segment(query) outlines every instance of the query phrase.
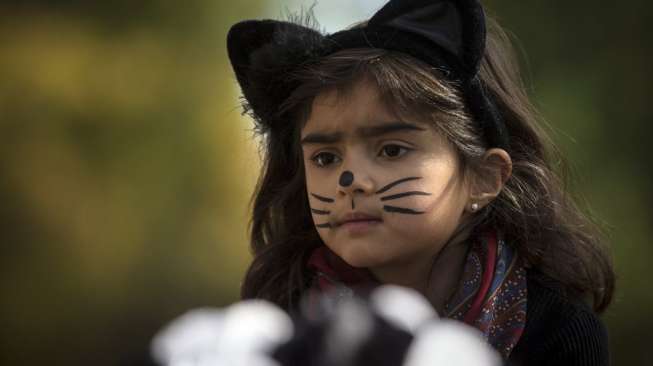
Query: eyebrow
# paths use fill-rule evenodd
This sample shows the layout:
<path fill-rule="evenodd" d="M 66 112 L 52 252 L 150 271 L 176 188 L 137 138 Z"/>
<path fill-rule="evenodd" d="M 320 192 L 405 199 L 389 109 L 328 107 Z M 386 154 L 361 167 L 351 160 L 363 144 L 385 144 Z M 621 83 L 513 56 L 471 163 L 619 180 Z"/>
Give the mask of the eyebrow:
<path fill-rule="evenodd" d="M 361 127 L 356 130 L 356 134 L 365 138 L 376 137 L 394 132 L 407 131 L 425 131 L 426 129 L 410 123 L 402 122 L 392 122 L 370 127 Z M 315 132 L 307 134 L 300 142 L 302 145 L 307 144 L 326 144 L 338 142 L 342 140 L 344 134 L 342 132 L 326 133 Z"/>

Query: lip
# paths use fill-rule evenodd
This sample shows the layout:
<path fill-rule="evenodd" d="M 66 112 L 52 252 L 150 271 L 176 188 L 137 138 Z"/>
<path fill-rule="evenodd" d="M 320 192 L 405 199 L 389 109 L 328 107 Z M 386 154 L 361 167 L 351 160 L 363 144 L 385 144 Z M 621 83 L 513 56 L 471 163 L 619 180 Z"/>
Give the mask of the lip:
<path fill-rule="evenodd" d="M 361 234 L 366 232 L 370 230 L 383 221 L 380 218 L 380 217 L 360 212 L 352 212 L 344 215 L 342 219 L 338 224 L 338 226 L 345 229 L 349 231 L 350 234 Z"/>

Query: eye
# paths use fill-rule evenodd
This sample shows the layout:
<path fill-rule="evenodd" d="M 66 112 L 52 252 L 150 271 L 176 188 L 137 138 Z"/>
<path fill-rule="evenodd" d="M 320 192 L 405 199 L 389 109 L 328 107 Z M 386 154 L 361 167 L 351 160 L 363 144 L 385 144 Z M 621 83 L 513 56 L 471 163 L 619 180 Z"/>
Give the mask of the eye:
<path fill-rule="evenodd" d="M 332 164 L 340 161 L 339 157 L 332 153 L 326 152 L 320 152 L 312 157 L 311 159 L 317 166 L 321 167 L 325 167 Z"/>
<path fill-rule="evenodd" d="M 380 153 L 379 151 L 379 156 L 382 156 L 388 158 L 397 158 L 404 155 L 404 154 L 410 150 L 410 149 L 406 148 L 406 147 L 395 144 L 389 144 L 382 147 Z"/>

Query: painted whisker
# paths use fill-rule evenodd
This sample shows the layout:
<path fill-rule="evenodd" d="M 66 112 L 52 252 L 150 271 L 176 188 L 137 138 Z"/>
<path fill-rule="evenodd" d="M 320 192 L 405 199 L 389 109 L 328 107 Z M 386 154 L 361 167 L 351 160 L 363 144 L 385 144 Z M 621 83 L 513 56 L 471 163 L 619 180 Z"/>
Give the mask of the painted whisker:
<path fill-rule="evenodd" d="M 313 197 L 323 202 L 332 203 L 334 202 L 334 199 L 321 196 L 318 195 L 313 193 L 310 193 Z"/>
<path fill-rule="evenodd" d="M 406 177 L 390 183 L 383 187 L 379 190 L 374 193 L 376 194 L 380 194 L 385 192 L 397 185 L 405 182 L 414 180 L 421 179 L 421 177 Z"/>
<path fill-rule="evenodd" d="M 390 200 L 397 199 L 409 196 L 420 195 L 425 195 L 423 196 L 431 195 L 430 193 L 418 191 L 409 191 L 411 192 L 406 192 L 393 195 L 385 196 L 380 198 L 381 201 L 385 201 Z"/>
<path fill-rule="evenodd" d="M 424 212 L 414 210 L 406 208 L 384 205 L 383 208 L 386 212 L 395 213 L 410 214 L 415 215 L 419 214 L 423 214 Z"/>
<path fill-rule="evenodd" d="M 320 210 L 311 208 L 311 212 L 317 215 L 327 215 L 331 212 L 330 211 Z"/>

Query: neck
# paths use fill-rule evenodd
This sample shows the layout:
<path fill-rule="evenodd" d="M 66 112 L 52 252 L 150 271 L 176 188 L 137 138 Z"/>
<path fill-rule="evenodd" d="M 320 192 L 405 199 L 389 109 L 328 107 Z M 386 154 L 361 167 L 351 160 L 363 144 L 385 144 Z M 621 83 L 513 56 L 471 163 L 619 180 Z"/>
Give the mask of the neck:
<path fill-rule="evenodd" d="M 445 305 L 457 289 L 464 270 L 465 262 L 467 257 L 469 246 L 464 242 L 460 242 L 450 243 L 440 254 L 437 258 L 428 277 L 426 291 L 424 294 L 436 310 L 440 316 L 444 316 Z"/>
<path fill-rule="evenodd" d="M 432 305 L 439 315 L 443 316 L 446 303 L 456 290 L 463 272 L 469 246 L 466 240 L 469 235 L 469 230 L 458 235 L 434 257 L 427 257 L 418 263 L 395 265 L 382 268 L 369 268 L 379 282 L 387 284 L 392 284 L 411 288 L 421 293 Z"/>

